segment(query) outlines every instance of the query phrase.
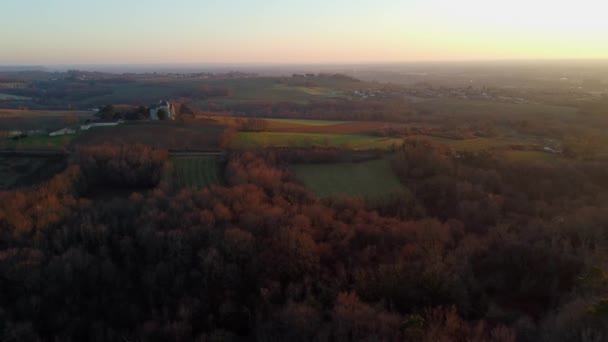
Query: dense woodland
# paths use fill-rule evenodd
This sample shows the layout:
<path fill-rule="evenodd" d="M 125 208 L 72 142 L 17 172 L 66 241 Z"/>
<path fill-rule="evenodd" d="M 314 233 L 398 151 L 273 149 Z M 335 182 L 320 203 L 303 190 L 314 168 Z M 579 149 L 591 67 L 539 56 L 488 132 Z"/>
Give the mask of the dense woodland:
<path fill-rule="evenodd" d="M 229 154 L 225 172 L 226 186 L 200 190 L 176 190 L 171 183 L 166 152 L 142 146 L 100 146 L 87 148 L 73 157 L 67 169 L 44 184 L 32 189 L 0 192 L 0 337 L 7 341 L 181 341 L 185 340 L 334 341 L 602 341 L 608 339 L 608 233 L 608 169 L 606 163 L 574 160 L 560 164 L 506 164 L 488 154 L 458 154 L 424 140 L 410 140 L 398 149 L 392 167 L 409 190 L 383 202 L 369 203 L 350 198 L 318 199 L 297 183 L 289 167 L 288 151 Z M 134 189 L 129 197 L 100 200 L 93 195 L 98 187 Z M 293 158 L 333 159 L 334 153 L 300 154 Z"/>

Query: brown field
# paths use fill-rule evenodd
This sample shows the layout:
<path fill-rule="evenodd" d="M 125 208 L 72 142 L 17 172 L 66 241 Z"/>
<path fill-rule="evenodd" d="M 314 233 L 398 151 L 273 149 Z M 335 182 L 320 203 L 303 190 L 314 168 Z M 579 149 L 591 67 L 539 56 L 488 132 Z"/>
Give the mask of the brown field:
<path fill-rule="evenodd" d="M 141 143 L 158 148 L 191 150 L 202 149 L 214 149 L 219 147 L 219 140 L 224 130 L 224 126 L 209 124 L 200 124 L 160 123 L 146 122 L 121 125 L 115 127 L 95 128 L 81 134 L 72 141 L 71 146 L 79 145 L 111 143 L 123 143 L 130 144 Z"/>
<path fill-rule="evenodd" d="M 13 117 L 35 117 L 62 116 L 66 114 L 88 115 L 92 115 L 94 113 L 87 111 L 72 111 L 68 110 L 60 111 L 31 110 L 6 109 L 0 109 L 0 118 Z"/>
<path fill-rule="evenodd" d="M 82 122 L 93 117 L 94 113 L 89 111 L 48 111 L 26 110 L 4 109 L 0 109 L 0 131 L 11 130 L 40 130 L 47 131 L 54 130 L 65 127 L 65 118 L 67 115 L 71 116 L 75 115 L 79 117 Z"/>
<path fill-rule="evenodd" d="M 307 120 L 264 119 L 267 123 L 265 131 L 268 132 L 294 133 L 308 133 L 331 134 L 366 134 L 375 135 L 379 132 L 388 128 L 395 129 L 402 129 L 414 126 L 410 125 L 411 124 L 374 121 L 329 121 Z M 207 118 L 220 122 L 224 125 L 238 127 L 240 121 L 247 120 L 247 118 L 230 117 L 222 116 L 208 116 Z"/>

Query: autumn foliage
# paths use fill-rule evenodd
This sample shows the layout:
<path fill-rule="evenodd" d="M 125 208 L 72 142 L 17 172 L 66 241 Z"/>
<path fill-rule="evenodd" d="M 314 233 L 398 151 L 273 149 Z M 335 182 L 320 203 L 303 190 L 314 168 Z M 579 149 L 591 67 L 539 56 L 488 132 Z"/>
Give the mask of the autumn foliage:
<path fill-rule="evenodd" d="M 411 142 L 403 146 L 393 166 L 411 189 L 410 198 L 372 211 L 364 201 L 350 198 L 319 200 L 297 182 L 284 160 L 271 152 L 233 154 L 227 159 L 226 186 L 199 190 L 173 190 L 164 186 L 107 201 L 87 199 L 82 187 L 91 181 L 124 186 L 155 184 L 166 160 L 166 152 L 140 147 L 98 147 L 80 151 L 76 164 L 37 189 L 0 193 L 0 337 L 16 340 L 87 340 L 204 341 L 208 340 L 313 341 L 475 341 L 558 340 L 560 336 L 574 340 L 588 336 L 606 336 L 604 298 L 607 294 L 608 275 L 602 263 L 608 243 L 603 229 L 608 225 L 606 202 L 591 202 L 605 194 L 600 171 L 589 165 L 561 170 L 568 175 L 586 175 L 586 188 L 556 190 L 540 181 L 520 180 L 517 168 L 509 168 L 483 156 L 456 156 L 425 142 Z M 525 172 L 534 172 L 545 181 L 557 182 L 554 169 L 531 165 Z M 546 202 L 561 209 L 560 217 L 551 215 Z"/>
<path fill-rule="evenodd" d="M 164 165 L 168 158 L 168 154 L 166 150 L 157 150 L 145 145 L 139 144 L 132 145 L 120 144 L 104 144 L 106 145 L 88 146 L 84 146 L 79 149 L 77 157 L 77 162 L 88 181 L 94 184 L 129 187 L 149 187 L 157 185 L 160 180 Z"/>

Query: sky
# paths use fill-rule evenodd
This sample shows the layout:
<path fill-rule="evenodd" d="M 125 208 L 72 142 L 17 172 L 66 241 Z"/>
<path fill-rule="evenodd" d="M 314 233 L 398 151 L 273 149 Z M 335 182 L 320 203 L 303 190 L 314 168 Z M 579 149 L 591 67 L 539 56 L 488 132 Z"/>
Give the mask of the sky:
<path fill-rule="evenodd" d="M 608 3 L 602 0 L 512 0 L 506 1 L 480 0 L 161 0 L 0 0 L 0 65 L 109 64 L 247 63 L 350 63 L 532 59 L 608 59 Z"/>

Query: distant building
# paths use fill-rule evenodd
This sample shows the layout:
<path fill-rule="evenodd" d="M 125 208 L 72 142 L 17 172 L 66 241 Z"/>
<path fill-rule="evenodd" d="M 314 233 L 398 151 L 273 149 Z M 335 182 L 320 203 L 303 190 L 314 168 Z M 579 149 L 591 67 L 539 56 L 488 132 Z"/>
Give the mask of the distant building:
<path fill-rule="evenodd" d="M 75 134 L 76 132 L 76 130 L 74 129 L 68 128 L 65 128 L 49 133 L 49 136 L 59 136 Z"/>
<path fill-rule="evenodd" d="M 90 130 L 88 129 L 99 127 L 107 127 L 116 126 L 121 124 L 125 122 L 122 120 L 118 120 L 120 121 L 112 122 L 102 122 L 92 123 L 84 125 L 81 125 L 80 128 L 83 131 Z"/>
<path fill-rule="evenodd" d="M 559 149 L 555 149 L 550 147 L 545 147 L 542 149 L 546 152 L 557 154 L 561 154 L 562 152 L 563 151 Z"/>
<path fill-rule="evenodd" d="M 155 121 L 160 119 L 158 115 L 159 111 L 163 110 L 166 112 L 167 116 L 167 120 L 174 120 L 175 116 L 175 109 L 173 105 L 166 100 L 162 100 L 157 104 L 153 104 L 155 105 L 150 106 L 150 119 Z"/>

